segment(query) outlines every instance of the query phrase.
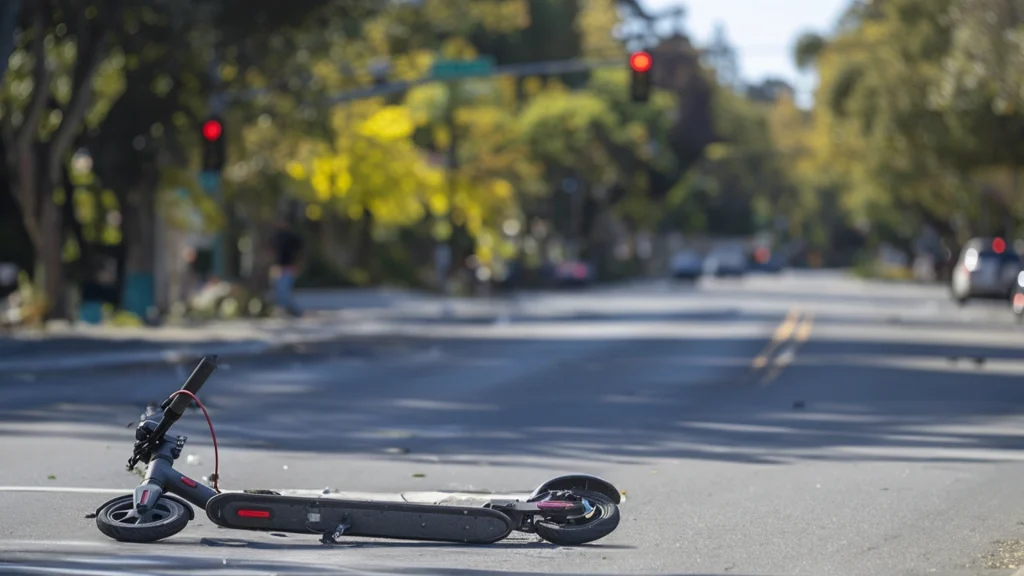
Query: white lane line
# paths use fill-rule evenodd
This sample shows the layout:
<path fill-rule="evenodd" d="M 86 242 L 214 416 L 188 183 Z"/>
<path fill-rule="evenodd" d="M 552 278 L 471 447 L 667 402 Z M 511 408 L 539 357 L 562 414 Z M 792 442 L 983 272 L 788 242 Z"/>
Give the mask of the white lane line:
<path fill-rule="evenodd" d="M 0 550 L 4 547 L 19 547 L 52 546 L 56 544 L 72 547 L 101 547 L 106 548 L 113 547 L 115 544 L 99 541 L 52 540 L 18 540 L 0 539 Z"/>
<path fill-rule="evenodd" d="M 132 492 L 133 488 L 119 489 L 76 487 L 30 486 L 0 486 L 0 492 L 33 492 L 56 493 L 74 493 L 97 494 L 128 494 Z"/>
<path fill-rule="evenodd" d="M 109 569 L 84 567 L 76 568 L 66 565 L 53 567 L 49 566 L 35 566 L 31 564 L 11 564 L 0 561 L 0 573 L 7 573 L 24 575 L 35 574 L 55 574 L 63 576 L 155 576 L 155 572 L 142 572 L 130 569 L 113 570 Z"/>
<path fill-rule="evenodd" d="M 320 490 L 286 489 L 274 489 L 278 493 L 288 496 L 321 497 L 339 499 L 379 501 L 402 501 L 418 503 L 436 503 L 445 500 L 517 500 L 526 500 L 531 492 L 507 493 L 425 491 L 423 492 L 376 493 L 335 491 L 325 494 Z M 64 493 L 130 495 L 133 488 L 118 489 L 78 487 L 30 486 L 0 486 L 0 493 L 34 492 L 39 493 Z M 238 490 L 221 490 L 225 493 L 242 492 Z M 622 502 L 627 501 L 624 493 L 621 497 Z"/>

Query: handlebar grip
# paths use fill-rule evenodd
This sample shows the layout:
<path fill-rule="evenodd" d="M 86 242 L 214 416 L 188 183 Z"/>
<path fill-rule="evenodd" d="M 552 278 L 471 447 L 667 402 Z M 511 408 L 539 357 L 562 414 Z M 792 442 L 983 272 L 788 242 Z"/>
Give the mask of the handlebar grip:
<path fill-rule="evenodd" d="M 217 367 L 217 355 L 203 357 L 199 363 L 183 385 L 182 389 L 196 395 Z M 192 399 L 186 395 L 181 394 L 169 399 L 169 403 L 165 401 L 165 411 L 173 414 L 173 419 L 176 420 L 182 416 L 187 408 L 191 403 Z"/>

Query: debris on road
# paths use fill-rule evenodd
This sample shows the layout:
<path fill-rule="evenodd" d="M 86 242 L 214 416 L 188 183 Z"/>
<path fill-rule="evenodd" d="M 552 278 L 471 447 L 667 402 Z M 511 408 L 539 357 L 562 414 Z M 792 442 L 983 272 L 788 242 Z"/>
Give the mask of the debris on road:
<path fill-rule="evenodd" d="M 995 542 L 996 549 L 985 556 L 983 561 L 985 569 L 1016 569 L 1024 565 L 1024 540 L 1004 540 Z"/>

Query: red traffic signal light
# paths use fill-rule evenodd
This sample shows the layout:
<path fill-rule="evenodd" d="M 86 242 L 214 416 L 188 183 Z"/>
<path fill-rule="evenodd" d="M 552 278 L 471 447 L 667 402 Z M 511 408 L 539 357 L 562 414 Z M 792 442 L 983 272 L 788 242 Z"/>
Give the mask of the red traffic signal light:
<path fill-rule="evenodd" d="M 205 122 L 202 127 L 202 136 L 208 141 L 216 141 L 223 135 L 223 128 L 222 124 L 219 120 L 211 119 Z"/>
<path fill-rule="evenodd" d="M 1005 240 L 1001 238 L 997 237 L 992 242 L 992 247 L 993 251 L 997 254 L 1001 254 L 1005 251 L 1007 246 Z"/>
<path fill-rule="evenodd" d="M 652 58 L 648 53 L 640 51 L 633 54 L 630 58 L 630 66 L 634 71 L 642 73 L 650 70 L 652 66 Z"/>
<path fill-rule="evenodd" d="M 213 116 L 206 119 L 201 125 L 202 147 L 202 166 L 204 171 L 212 171 L 216 172 L 222 170 L 224 166 L 226 158 L 226 142 L 224 136 L 224 125 L 222 119 L 217 116 Z"/>
<path fill-rule="evenodd" d="M 652 84 L 650 76 L 650 71 L 653 63 L 653 59 L 649 53 L 643 51 L 639 51 L 632 54 L 629 60 L 629 64 L 631 72 L 630 94 L 632 102 L 644 103 L 649 100 Z"/>

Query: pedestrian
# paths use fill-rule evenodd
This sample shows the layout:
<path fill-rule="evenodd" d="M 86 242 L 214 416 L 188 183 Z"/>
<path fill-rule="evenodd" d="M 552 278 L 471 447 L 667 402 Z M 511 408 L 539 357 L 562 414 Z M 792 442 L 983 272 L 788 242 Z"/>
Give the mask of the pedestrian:
<path fill-rule="evenodd" d="M 271 280 L 275 303 L 280 309 L 294 317 L 302 317 L 302 312 L 294 301 L 293 290 L 298 274 L 304 247 L 302 238 L 293 230 L 290 220 L 284 216 L 277 221 L 275 232 L 271 239 L 271 249 L 273 253 L 274 263 L 271 269 Z"/>

